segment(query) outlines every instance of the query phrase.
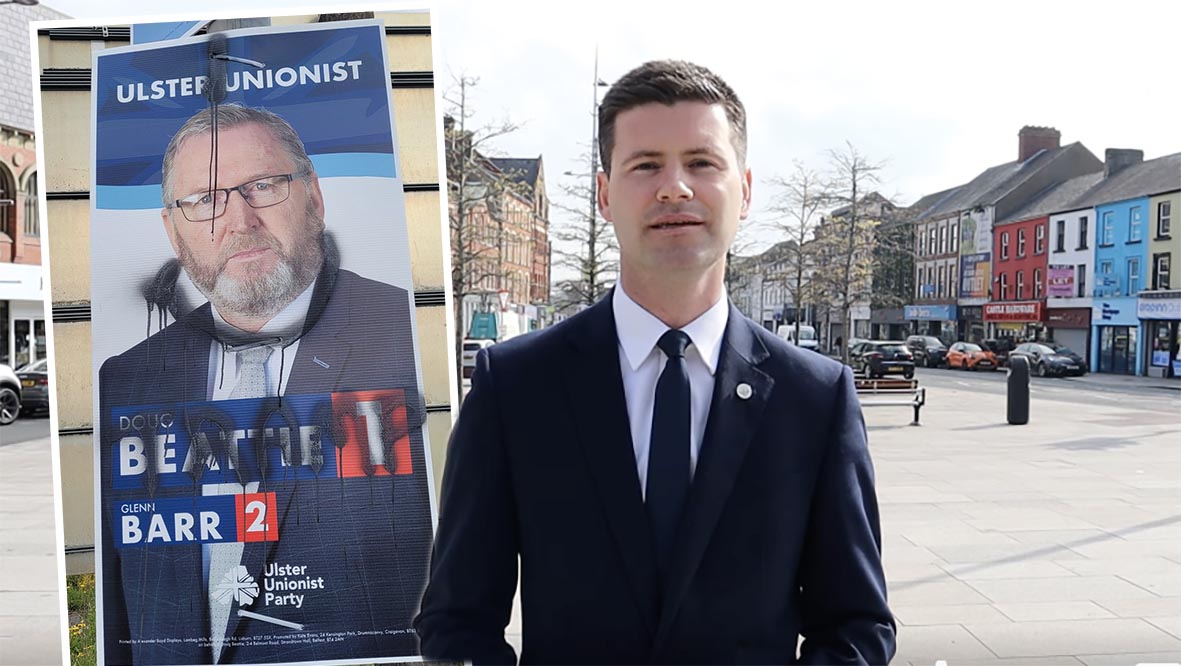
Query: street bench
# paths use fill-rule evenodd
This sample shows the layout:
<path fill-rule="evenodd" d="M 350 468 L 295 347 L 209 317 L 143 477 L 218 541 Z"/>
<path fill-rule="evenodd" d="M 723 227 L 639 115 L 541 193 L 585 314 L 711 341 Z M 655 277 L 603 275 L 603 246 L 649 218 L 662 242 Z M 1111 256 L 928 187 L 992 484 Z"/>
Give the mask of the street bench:
<path fill-rule="evenodd" d="M 910 425 L 920 425 L 920 410 L 925 404 L 925 387 L 920 387 L 917 379 L 905 379 L 883 378 L 877 379 L 855 378 L 856 392 L 863 407 L 880 406 L 905 406 L 912 407 L 914 411 L 914 419 Z"/>

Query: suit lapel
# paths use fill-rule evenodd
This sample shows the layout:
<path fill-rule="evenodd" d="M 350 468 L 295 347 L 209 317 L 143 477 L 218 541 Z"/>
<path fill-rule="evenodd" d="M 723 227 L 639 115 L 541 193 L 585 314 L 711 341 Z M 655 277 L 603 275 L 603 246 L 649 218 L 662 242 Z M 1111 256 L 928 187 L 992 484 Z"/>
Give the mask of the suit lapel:
<path fill-rule="evenodd" d="M 755 336 L 747 319 L 731 304 L 715 381 L 709 416 L 696 469 L 678 535 L 677 544 L 662 602 L 662 610 L 654 646 L 654 655 L 667 637 L 680 604 L 699 565 L 732 489 L 750 443 L 761 422 L 761 418 L 775 381 L 756 366 L 769 355 L 766 348 Z M 739 395 L 739 386 L 749 386 L 749 393 L 744 389 Z"/>
<path fill-rule="evenodd" d="M 610 294 L 584 314 L 583 326 L 570 328 L 570 340 L 576 348 L 563 376 L 579 440 L 624 567 L 647 630 L 652 633 L 655 622 L 655 565 L 650 531 L 640 489 L 625 400 L 613 311 Z"/>
<path fill-rule="evenodd" d="M 300 340 L 294 360 L 288 356 L 284 361 L 291 364 L 292 371 L 282 393 L 289 395 L 313 392 L 326 393 L 337 390 L 352 349 L 346 334 L 352 324 L 348 316 L 351 311 L 349 289 L 336 289 L 334 281 L 331 292 L 322 296 L 318 292 L 313 298 L 327 298 L 327 304 L 314 325 Z"/>

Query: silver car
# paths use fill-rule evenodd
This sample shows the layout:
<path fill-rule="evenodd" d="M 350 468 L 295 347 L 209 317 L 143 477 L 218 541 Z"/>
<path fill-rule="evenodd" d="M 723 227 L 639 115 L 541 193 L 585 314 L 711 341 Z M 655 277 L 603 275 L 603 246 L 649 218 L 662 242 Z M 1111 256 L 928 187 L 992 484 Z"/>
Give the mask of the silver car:
<path fill-rule="evenodd" d="M 0 426 L 7 425 L 16 420 L 21 411 L 21 389 L 20 382 L 16 374 L 9 366 L 0 364 Z"/>

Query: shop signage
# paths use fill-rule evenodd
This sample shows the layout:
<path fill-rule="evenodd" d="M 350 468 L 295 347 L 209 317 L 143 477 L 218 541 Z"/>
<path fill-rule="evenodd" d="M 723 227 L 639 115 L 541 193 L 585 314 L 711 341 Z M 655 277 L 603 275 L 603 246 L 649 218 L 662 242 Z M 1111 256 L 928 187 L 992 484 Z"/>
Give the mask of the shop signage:
<path fill-rule="evenodd" d="M 1137 302 L 1137 317 L 1146 320 L 1172 320 L 1181 319 L 1181 298 L 1162 299 L 1140 297 Z"/>
<path fill-rule="evenodd" d="M 984 320 L 991 322 L 1005 321 L 1032 322 L 1043 320 L 1043 304 L 1039 302 L 1010 302 L 1006 303 L 991 303 L 984 305 Z"/>
<path fill-rule="evenodd" d="M 904 307 L 904 317 L 908 320 L 937 321 L 952 321 L 956 319 L 957 311 L 957 305 L 909 305 Z"/>

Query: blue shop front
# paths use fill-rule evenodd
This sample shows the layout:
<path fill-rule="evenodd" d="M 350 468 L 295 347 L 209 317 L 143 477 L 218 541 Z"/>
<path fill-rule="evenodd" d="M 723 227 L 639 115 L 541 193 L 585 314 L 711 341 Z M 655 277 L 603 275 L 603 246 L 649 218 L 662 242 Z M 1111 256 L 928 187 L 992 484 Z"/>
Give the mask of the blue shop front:
<path fill-rule="evenodd" d="M 1092 311 L 1092 344 L 1090 366 L 1093 370 L 1102 373 L 1136 375 L 1143 374 L 1141 345 L 1143 340 L 1139 334 L 1140 320 L 1137 313 L 1137 297 L 1122 297 L 1104 298 L 1096 297 Z"/>
<path fill-rule="evenodd" d="M 953 304 L 946 305 L 910 305 L 904 306 L 904 317 L 911 325 L 915 335 L 929 335 L 937 337 L 949 344 L 957 340 L 957 324 L 958 306 Z"/>

